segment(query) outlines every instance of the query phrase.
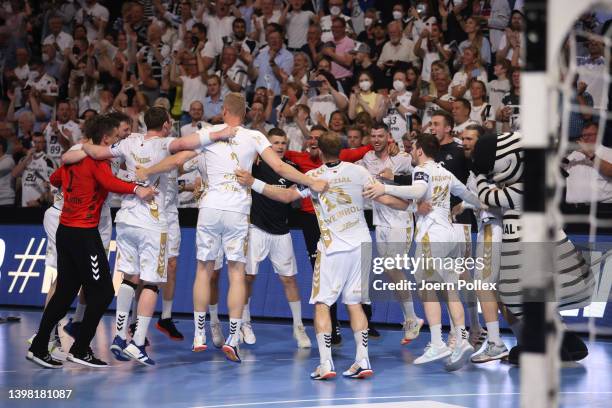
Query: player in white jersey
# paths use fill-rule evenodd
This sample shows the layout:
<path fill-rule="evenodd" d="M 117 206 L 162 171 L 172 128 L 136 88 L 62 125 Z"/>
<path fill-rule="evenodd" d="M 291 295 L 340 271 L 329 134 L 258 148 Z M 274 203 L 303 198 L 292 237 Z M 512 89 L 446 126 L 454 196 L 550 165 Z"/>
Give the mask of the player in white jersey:
<path fill-rule="evenodd" d="M 158 193 L 152 201 L 143 202 L 124 197 L 121 208 L 116 216 L 117 232 L 117 245 L 120 256 L 117 261 L 119 270 L 125 275 L 118 293 L 116 319 L 117 334 L 110 349 L 118 360 L 130 358 L 146 365 L 155 365 L 154 361 L 150 359 L 145 349 L 146 334 L 155 306 L 159 286 L 166 281 L 167 244 L 168 224 L 167 215 L 164 210 L 169 178 L 165 173 L 148 179 L 148 183 L 156 188 Z M 168 112 L 162 108 L 154 107 L 146 111 L 144 117 L 148 129 L 145 135 L 139 134 L 125 139 L 109 147 L 85 144 L 82 149 L 94 159 L 103 160 L 118 157 L 123 158 L 129 175 L 134 175 L 138 166 L 148 167 L 157 163 L 174 152 L 193 149 L 205 144 L 233 136 L 232 130 L 211 133 L 204 136 L 194 134 L 178 139 L 165 137 L 173 130 Z M 126 343 L 127 319 L 135 288 L 141 280 L 144 285 L 138 304 L 137 326 L 131 342 Z"/>
<path fill-rule="evenodd" d="M 492 208 L 475 212 L 478 226 L 477 247 L 476 256 L 483 259 L 484 268 L 474 268 L 474 280 L 490 283 L 498 283 L 501 257 L 501 248 L 503 228 L 503 215 L 500 209 Z M 507 356 L 509 352 L 502 340 L 499 331 L 497 292 L 493 290 L 478 290 L 476 293 L 481 306 L 487 329 L 487 344 L 470 359 L 474 363 L 484 363 L 489 361 L 501 359 Z M 462 139 L 466 158 L 471 159 L 476 142 L 485 132 L 484 126 L 476 125 L 470 125 L 462 132 Z M 471 171 L 468 179 L 467 186 L 473 193 L 478 194 L 478 190 L 475 174 Z M 469 204 L 463 202 L 456 205 L 453 209 L 453 215 L 460 213 L 465 209 L 472 208 Z"/>
<path fill-rule="evenodd" d="M 396 210 L 375 201 L 372 203 L 373 217 L 373 223 L 375 227 L 376 245 L 378 256 L 388 258 L 406 254 L 410 251 L 413 235 L 413 213 L 409 211 Z M 364 166 L 370 174 L 381 179 L 386 170 L 390 170 L 392 175 L 408 174 L 412 173 L 412 157 L 404 152 L 394 156 L 389 155 L 389 130 L 385 124 L 379 123 L 372 127 L 370 139 L 374 150 L 367 153 L 357 164 Z M 410 291 L 397 291 L 398 296 L 404 317 L 404 336 L 401 341 L 401 345 L 406 345 L 416 338 L 423 324 L 423 320 L 417 317 L 414 311 L 413 300 Z M 389 276 L 394 282 L 398 282 L 405 278 L 401 271 L 385 269 Z M 393 180 L 386 180 L 385 183 L 393 183 Z"/>
<path fill-rule="evenodd" d="M 307 173 L 311 177 L 328 181 L 329 189 L 323 193 L 317 193 L 309 189 L 299 192 L 294 189 L 277 189 L 257 180 L 252 185 L 253 190 L 273 199 L 288 202 L 299 198 L 312 197 L 321 232 L 313 279 L 310 303 L 315 305 L 315 327 L 320 356 L 320 364 L 311 375 L 312 379 L 320 380 L 332 378 L 336 375 L 331 354 L 331 323 L 329 308 L 342 294 L 342 300 L 347 306 L 356 343 L 356 356 L 354 364 L 342 374 L 350 378 L 366 378 L 373 374 L 368 355 L 368 330 L 367 319 L 361 304 L 369 302 L 368 289 L 363 287 L 362 282 L 367 282 L 371 258 L 371 238 L 363 211 L 364 203 L 363 193 L 364 187 L 376 181 L 362 166 L 346 162 L 341 162 L 338 157 L 341 147 L 341 140 L 339 135 L 333 132 L 326 132 L 317 140 L 324 165 Z M 388 196 L 376 198 L 384 204 L 391 205 L 398 209 L 405 209 L 409 206 L 407 202 Z M 238 173 L 241 179 L 247 178 Z"/>
<path fill-rule="evenodd" d="M 59 167 L 62 154 L 81 139 L 81 131 L 79 125 L 70 119 L 70 106 L 68 101 L 61 101 L 57 103 L 56 114 L 56 120 L 49 123 L 45 129 L 44 134 L 47 145 L 47 156 L 54 161 L 55 165 Z"/>
<path fill-rule="evenodd" d="M 423 355 L 415 360 L 415 364 L 422 364 L 450 356 L 446 363 L 446 369 L 452 371 L 461 368 L 468 360 L 474 350 L 467 340 L 464 318 L 464 309 L 457 292 L 458 274 L 454 269 L 446 266 L 447 262 L 439 262 L 449 258 L 453 259 L 457 257 L 457 243 L 453 241 L 454 233 L 450 218 L 450 194 L 455 195 L 477 208 L 483 207 L 475 194 L 471 192 L 451 173 L 433 159 L 439 149 L 439 142 L 436 137 L 430 134 L 422 134 L 417 137 L 411 154 L 417 165 L 413 173 L 413 182 L 411 186 L 392 186 L 378 183 L 367 188 L 365 193 L 366 197 L 373 198 L 385 193 L 404 199 L 431 201 L 432 211 L 425 215 L 419 215 L 417 219 L 417 231 L 415 235 L 417 246 L 415 257 L 423 260 L 416 269 L 416 278 L 424 303 L 424 307 L 431 333 L 431 341 Z M 447 290 L 449 311 L 455 327 L 457 342 L 453 351 L 442 341 L 441 330 L 441 308 L 435 290 L 428 290 L 423 284 L 435 282 L 447 284 L 441 288 Z"/>

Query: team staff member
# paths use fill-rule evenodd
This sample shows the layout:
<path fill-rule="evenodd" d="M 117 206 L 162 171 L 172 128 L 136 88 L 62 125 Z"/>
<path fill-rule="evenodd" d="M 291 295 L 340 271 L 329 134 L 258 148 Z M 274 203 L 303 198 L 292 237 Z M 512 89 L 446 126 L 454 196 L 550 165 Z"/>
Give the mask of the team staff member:
<path fill-rule="evenodd" d="M 154 190 L 119 180 L 113 176 L 109 162 L 87 158 L 76 164 L 63 166 L 51 175 L 50 182 L 57 187 L 61 185 L 65 201 L 56 235 L 58 274 L 56 291 L 43 314 L 38 332 L 27 354 L 27 359 L 47 368 L 61 368 L 62 363 L 52 358 L 49 353 L 47 347 L 52 329 L 67 312 L 81 286 L 83 286 L 88 306 L 80 330 L 67 358 L 70 361 L 92 367 L 106 367 L 106 363 L 96 358 L 90 348 L 90 344 L 100 320 L 113 298 L 114 291 L 105 250 L 98 229 L 101 209 L 109 191 L 122 194 L 135 194 L 143 200 L 150 200 L 154 195 Z M 117 140 L 119 122 L 106 116 L 97 116 L 88 120 L 85 125 L 85 132 L 94 144 L 109 146 Z"/>

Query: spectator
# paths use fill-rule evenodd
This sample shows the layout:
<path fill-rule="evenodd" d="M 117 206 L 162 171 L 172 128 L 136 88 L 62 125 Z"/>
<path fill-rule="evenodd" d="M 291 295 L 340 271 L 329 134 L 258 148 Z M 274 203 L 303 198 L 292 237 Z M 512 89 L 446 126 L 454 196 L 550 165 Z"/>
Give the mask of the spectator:
<path fill-rule="evenodd" d="M 159 89 L 162 84 L 163 71 L 164 67 L 170 64 L 170 47 L 161 41 L 162 31 L 160 26 L 157 22 L 149 25 L 147 32 L 147 44 L 140 49 L 137 56 L 138 66 L 138 74 L 143 83 L 142 91 L 146 93 L 150 100 L 156 99 L 159 94 Z"/>
<path fill-rule="evenodd" d="M 566 203 L 578 204 L 582 203 L 589 204 L 595 202 L 612 203 L 612 179 L 601 175 L 594 166 L 595 150 L 598 132 L 598 125 L 592 122 L 587 122 L 583 128 L 580 136 L 577 142 L 579 148 L 571 153 L 563 160 L 562 165 L 566 175 Z"/>
<path fill-rule="evenodd" d="M 279 126 L 286 132 L 288 139 L 288 150 L 303 151 L 305 148 L 305 143 L 309 135 L 309 128 L 308 121 L 309 123 L 310 110 L 308 106 L 304 104 L 298 104 L 293 108 L 294 112 L 292 120 L 280 121 Z"/>
<path fill-rule="evenodd" d="M 586 91 L 587 87 L 587 84 L 583 82 L 578 82 L 578 76 L 576 76 L 574 83 L 572 96 L 570 102 L 571 104 L 569 116 L 569 120 L 568 135 L 570 140 L 577 139 L 584 133 L 583 130 L 586 123 L 591 120 L 593 116 L 591 110 L 593 106 L 593 97 Z"/>
<path fill-rule="evenodd" d="M 218 124 L 223 122 L 222 112 L 223 104 L 223 98 L 221 94 L 221 79 L 216 75 L 211 75 L 207 81 L 207 88 L 208 90 L 207 95 L 204 101 L 204 119 L 212 124 Z"/>
<path fill-rule="evenodd" d="M 211 125 L 203 120 L 204 111 L 204 107 L 201 101 L 195 100 L 190 104 L 189 111 L 189 115 L 191 122 L 181 127 L 180 132 L 181 137 L 187 136 L 194 133 L 203 128 L 209 127 Z"/>
<path fill-rule="evenodd" d="M 307 42 L 307 35 L 311 22 L 318 23 L 318 19 L 312 11 L 303 10 L 304 0 L 289 0 L 283 9 L 279 23 L 282 26 L 287 26 L 287 49 L 292 52 L 299 51 Z"/>
<path fill-rule="evenodd" d="M 487 92 L 489 97 L 489 103 L 491 104 L 493 112 L 497 112 L 497 111 L 501 105 L 503 97 L 510 91 L 510 83 L 508 78 L 508 74 L 511 68 L 510 64 L 507 60 L 503 59 L 497 62 L 494 67 L 494 74 L 496 78 L 488 83 L 488 88 Z"/>
<path fill-rule="evenodd" d="M 246 127 L 250 129 L 257 130 L 261 132 L 266 135 L 268 131 L 275 127 L 266 121 L 265 114 L 265 107 L 263 103 L 258 100 L 251 102 L 250 109 L 247 114 L 247 120 Z"/>
<path fill-rule="evenodd" d="M 326 42 L 334 41 L 333 26 L 333 18 L 341 18 L 345 23 L 344 27 L 345 31 L 345 35 L 349 36 L 353 34 L 353 31 L 350 25 L 351 23 L 351 18 L 343 12 L 344 6 L 344 0 L 328 0 L 329 14 L 324 14 L 320 19 L 320 25 L 322 33 L 321 37 L 321 41 L 325 43 Z"/>
<path fill-rule="evenodd" d="M 423 60 L 422 67 L 422 74 L 421 79 L 427 83 L 431 82 L 431 67 L 434 62 L 440 60 L 446 62 L 450 59 L 452 53 L 449 46 L 444 43 L 444 37 L 437 23 L 432 23 L 429 27 L 422 30 L 415 45 L 414 54 Z"/>
<path fill-rule="evenodd" d="M 321 52 L 323 47 L 323 43 L 321 40 L 321 30 L 320 25 L 316 24 L 311 24 L 308 29 L 307 34 L 307 41 L 305 45 L 300 50 L 305 53 L 309 57 L 313 64 L 317 64 L 323 56 Z"/>
<path fill-rule="evenodd" d="M 597 110 L 602 109 L 606 110 L 607 101 L 603 99 L 603 91 L 605 87 L 605 77 L 608 70 L 609 61 L 607 63 L 603 54 L 604 50 L 604 45 L 603 41 L 592 35 L 587 42 L 587 47 L 589 54 L 587 57 L 578 57 L 577 61 L 580 71 L 580 76 L 579 81 L 584 82 L 587 86 L 586 90 L 592 95 L 593 101 L 593 108 Z"/>
<path fill-rule="evenodd" d="M 419 99 L 414 101 L 415 105 L 416 106 L 424 111 L 423 120 L 423 124 L 428 127 L 434 112 L 441 109 L 447 112 L 452 111 L 452 97 L 449 91 L 451 81 L 448 67 L 440 61 L 437 61 L 432 64 L 432 75 L 433 83 L 431 84 L 429 94 L 423 96 Z"/>
<path fill-rule="evenodd" d="M 374 124 L 374 122 L 372 118 L 367 112 L 363 111 L 357 115 L 354 121 L 355 125 L 361 129 L 363 134 L 362 143 L 365 147 L 370 144 L 370 138 L 371 130 Z"/>
<path fill-rule="evenodd" d="M 355 44 L 353 40 L 346 35 L 346 27 L 347 23 L 344 19 L 337 17 L 332 20 L 332 26 L 333 42 L 336 48 L 328 47 L 323 47 L 322 54 L 332 60 L 331 67 L 331 72 L 337 80 L 341 83 L 344 90 L 350 89 L 352 85 L 352 71 L 353 57 L 349 52 L 354 48 Z"/>
<path fill-rule="evenodd" d="M 492 53 L 496 53 L 499 49 L 499 45 L 503 36 L 505 28 L 508 26 L 511 11 L 508 0 L 491 0 L 491 11 L 489 19 L 488 19 L 489 35 Z"/>
<path fill-rule="evenodd" d="M 454 123 L 453 134 L 455 137 L 459 138 L 465 128 L 470 125 L 479 124 L 470 118 L 471 112 L 471 106 L 469 101 L 464 98 L 459 98 L 452 101 L 452 115 Z"/>
<path fill-rule="evenodd" d="M 352 126 L 348 128 L 347 133 L 347 139 L 348 147 L 354 149 L 352 148 L 357 148 L 362 146 L 362 142 L 363 136 L 361 128 L 360 128 L 356 126 Z"/>
<path fill-rule="evenodd" d="M 373 30 L 374 26 L 374 22 L 378 20 L 376 8 L 369 8 L 365 10 L 364 17 L 364 29 L 357 37 L 357 41 L 362 43 L 366 43 L 374 40 L 374 35 Z"/>
<path fill-rule="evenodd" d="M 377 92 L 386 86 L 386 82 L 384 79 L 384 72 L 370 59 L 370 49 L 368 45 L 364 43 L 356 43 L 355 48 L 349 52 L 354 55 L 354 63 L 356 74 L 353 78 L 353 83 L 358 83 L 358 77 L 361 72 L 368 72 L 374 80 L 373 91 Z"/>
<path fill-rule="evenodd" d="M 65 50 L 71 48 L 73 45 L 73 40 L 72 36 L 63 30 L 63 23 L 62 18 L 58 15 L 54 15 L 49 18 L 49 29 L 50 33 L 42 42 L 43 45 L 52 45 L 54 49 L 60 52 L 61 56 Z"/>
<path fill-rule="evenodd" d="M 314 79 L 320 83 L 316 89 L 316 95 L 307 99 L 307 104 L 310 109 L 310 113 L 313 123 L 326 127 L 332 113 L 337 110 L 342 110 L 348 108 L 348 101 L 345 95 L 339 92 L 338 93 L 337 82 L 333 76 L 328 72 L 323 70 L 319 70 L 319 74 Z M 308 85 L 303 93 L 307 93 Z"/>
<path fill-rule="evenodd" d="M 253 15 L 252 20 L 252 31 L 250 35 L 251 38 L 259 43 L 260 47 L 267 44 L 266 31 L 267 25 L 271 23 L 280 23 L 282 15 L 282 13 L 274 8 L 275 0 L 260 0 L 261 8 L 261 15 L 259 16 Z"/>
<path fill-rule="evenodd" d="M 514 10 L 511 15 L 509 27 L 505 31 L 500 40 L 496 56 L 496 60 L 506 59 L 510 60 L 513 67 L 522 67 L 522 61 L 520 58 L 521 49 L 524 48 L 524 43 L 525 41 L 523 33 L 523 15 L 519 10 Z"/>
<path fill-rule="evenodd" d="M 341 111 L 335 111 L 330 115 L 330 119 L 327 128 L 330 130 L 339 134 L 341 138 L 342 142 L 344 148 L 348 146 L 347 138 L 346 129 L 348 125 L 349 121 L 346 115 Z"/>
<path fill-rule="evenodd" d="M 13 169 L 11 174 L 14 179 L 21 178 L 21 205 L 24 207 L 42 207 L 49 202 L 49 178 L 55 167 L 53 161 L 46 156 L 45 149 L 45 139 L 42 134 L 36 133 L 33 137 L 33 146 L 28 152 L 26 156 L 20 160 L 18 164 Z"/>
<path fill-rule="evenodd" d="M 211 15 L 212 8 L 209 1 L 205 0 L 196 13 L 196 20 L 201 17 L 201 21 L 205 26 L 209 34 L 209 41 L 203 52 L 203 56 L 209 58 L 213 59 L 221 54 L 224 44 L 224 37 L 230 38 L 233 33 L 233 23 L 235 18 L 241 16 L 233 3 L 226 0 L 217 0 L 214 7 L 214 11 Z"/>
<path fill-rule="evenodd" d="M 358 84 L 353 87 L 349 100 L 348 116 L 352 121 L 360 111 L 366 111 L 376 121 L 381 120 L 385 109 L 383 96 L 378 93 L 372 91 L 374 81 L 370 73 L 366 71 L 360 74 Z"/>
<path fill-rule="evenodd" d="M 373 27 L 372 31 L 373 35 L 373 39 L 368 41 L 367 43 L 370 48 L 370 58 L 374 61 L 376 61 L 378 65 L 380 65 L 378 62 L 381 55 L 384 47 L 388 41 L 386 29 L 385 25 L 382 21 L 378 20 L 373 23 Z"/>
<path fill-rule="evenodd" d="M 55 167 L 61 166 L 61 155 L 73 145 L 81 140 L 81 132 L 78 124 L 70 120 L 70 104 L 66 100 L 58 102 L 56 110 L 56 120 L 49 123 L 46 127 L 44 133 L 47 150 L 47 157 L 54 161 Z"/>
<path fill-rule="evenodd" d="M 294 63 L 292 73 L 288 78 L 287 81 L 300 83 L 302 85 L 306 85 L 308 81 L 309 73 L 312 67 L 311 61 L 306 53 L 301 51 L 294 53 Z"/>
<path fill-rule="evenodd" d="M 481 81 L 476 80 L 471 82 L 470 89 L 472 100 L 470 103 L 470 119 L 475 122 L 489 129 L 493 129 L 495 126 L 495 111 L 493 110 L 491 105 L 486 102 L 487 100 L 486 85 Z M 454 120 L 457 124 L 457 119 Z"/>
<path fill-rule="evenodd" d="M 471 101 L 471 95 L 469 91 L 470 82 L 475 79 L 488 83 L 487 72 L 481 64 L 481 60 L 479 50 L 473 46 L 469 46 L 463 50 L 463 54 L 461 58 L 462 66 L 460 70 L 455 73 L 451 82 L 449 91 L 454 98 L 459 98 L 463 97 Z"/>
<path fill-rule="evenodd" d="M 496 113 L 496 120 L 502 122 L 502 132 L 515 131 L 520 130 L 520 89 L 521 85 L 520 80 L 520 71 L 516 69 L 512 71 L 511 78 L 511 84 L 509 93 L 506 94 L 502 100 L 502 104 Z"/>
<path fill-rule="evenodd" d="M 233 45 L 235 45 L 237 49 L 243 50 L 239 54 L 242 61 L 247 65 L 250 63 L 251 59 L 247 61 L 242 56 L 249 56 L 255 53 L 257 49 L 257 42 L 247 37 L 246 21 L 242 18 L 235 18 L 232 24 L 232 33 Z"/>
<path fill-rule="evenodd" d="M 15 163 L 12 157 L 8 154 L 8 141 L 0 136 L 0 207 L 7 207 L 15 205 L 15 193 L 12 182 L 12 175 L 11 173 L 15 166 Z"/>
<path fill-rule="evenodd" d="M 491 46 L 489 40 L 485 37 L 483 35 L 480 28 L 480 21 L 475 17 L 468 17 L 465 21 L 463 28 L 468 37 L 468 38 L 459 44 L 459 58 L 467 47 L 472 46 L 479 50 L 481 61 L 481 63 L 485 68 L 491 64 Z"/>
<path fill-rule="evenodd" d="M 197 52 L 195 58 L 188 53 L 182 53 L 176 55 L 171 66 L 170 77 L 171 84 L 181 87 L 182 92 L 181 97 L 181 123 L 186 124 L 190 122 L 189 112 L 192 102 L 198 101 L 204 103 L 204 96 L 207 92 L 207 86 L 205 82 L 205 75 L 203 71 L 202 59 Z"/>
<path fill-rule="evenodd" d="M 83 0 L 82 7 L 75 15 L 75 21 L 79 24 L 83 24 L 86 29 L 88 42 L 96 39 L 98 32 L 103 31 L 109 20 L 109 13 L 108 9 L 100 4 L 95 0 Z"/>
<path fill-rule="evenodd" d="M 53 44 L 47 44 L 42 46 L 42 53 L 43 71 L 54 79 L 58 88 L 62 88 L 63 82 L 59 82 L 64 78 L 61 73 L 62 69 L 62 63 L 58 54 L 56 48 Z"/>
<path fill-rule="evenodd" d="M 222 78 L 222 88 L 221 93 L 222 97 L 231 92 L 244 92 L 247 88 L 249 84 L 249 80 L 246 66 L 238 59 L 238 52 L 237 48 L 231 45 L 226 45 L 223 49 L 220 62 L 220 68 L 215 74 L 221 78 Z"/>
<path fill-rule="evenodd" d="M 135 42 L 140 49 L 147 44 L 147 34 L 149 22 L 145 15 L 145 10 L 142 4 L 134 2 L 135 3 L 125 3 L 131 5 L 125 8 L 127 15 L 123 23 L 127 23 L 130 31 L 136 34 Z"/>
<path fill-rule="evenodd" d="M 284 46 L 282 40 L 282 30 L 279 28 L 275 28 L 268 33 L 268 46 L 261 50 L 253 63 L 249 67 L 249 78 L 254 81 L 256 87 L 264 87 L 273 91 L 274 95 L 280 95 L 280 84 L 282 80 L 290 75 L 293 67 L 293 56 Z"/>
<path fill-rule="evenodd" d="M 386 100 L 385 106 L 386 114 L 383 121 L 387 126 L 391 135 L 398 145 L 401 146 L 401 138 L 407 129 L 407 115 L 413 115 L 417 112 L 417 108 L 413 104 L 413 99 L 417 99 L 418 95 L 415 93 L 417 76 L 414 67 L 406 71 L 396 71 L 393 77 L 393 89 Z"/>
<path fill-rule="evenodd" d="M 388 24 L 388 29 L 389 41 L 385 43 L 377 63 L 380 68 L 389 71 L 390 69 L 399 68 L 398 63 L 400 62 L 413 63 L 418 63 L 418 60 L 414 52 L 415 43 L 404 36 L 403 35 L 401 22 L 394 21 Z"/>

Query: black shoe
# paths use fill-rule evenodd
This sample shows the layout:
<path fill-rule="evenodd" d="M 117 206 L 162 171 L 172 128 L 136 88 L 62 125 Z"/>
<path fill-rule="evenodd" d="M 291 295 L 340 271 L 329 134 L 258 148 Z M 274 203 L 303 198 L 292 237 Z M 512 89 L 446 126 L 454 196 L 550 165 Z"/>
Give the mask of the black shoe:
<path fill-rule="evenodd" d="M 171 340 L 180 341 L 184 340 L 184 336 L 177 329 L 174 322 L 171 318 L 163 319 L 160 318 L 157 322 L 156 327 L 157 329 L 168 336 Z"/>
<path fill-rule="evenodd" d="M 368 337 L 370 338 L 377 339 L 381 337 L 381 335 L 376 328 L 372 327 L 369 327 L 368 330 Z"/>
<path fill-rule="evenodd" d="M 76 351 L 71 348 L 66 360 L 89 367 L 96 368 L 105 368 L 109 365 L 105 362 L 96 358 L 91 349 L 91 348 L 84 352 Z"/>
<path fill-rule="evenodd" d="M 133 338 L 136 328 L 136 322 L 130 325 L 128 329 L 128 334 Z M 149 343 L 148 337 L 145 337 L 145 342 L 144 346 L 146 347 L 150 346 L 150 341 Z"/>
<path fill-rule="evenodd" d="M 587 357 L 588 353 L 588 349 L 585 343 L 579 336 L 574 333 L 570 332 L 564 332 L 562 341 L 560 359 L 564 362 L 574 361 L 578 361 L 583 359 Z"/>
<path fill-rule="evenodd" d="M 520 356 L 521 348 L 518 344 L 510 350 L 508 357 L 508 363 L 512 364 L 513 365 L 519 365 Z"/>
<path fill-rule="evenodd" d="M 337 346 L 341 345 L 342 341 L 341 330 L 340 332 L 340 327 L 339 325 L 334 328 L 332 328 L 332 337 L 331 342 L 332 346 Z"/>
<path fill-rule="evenodd" d="M 46 368 L 55 369 L 62 368 L 63 366 L 62 362 L 58 361 L 51 357 L 50 353 L 46 350 L 43 352 L 37 352 L 29 350 L 26 356 L 26 359 L 31 361 L 40 366 Z"/>

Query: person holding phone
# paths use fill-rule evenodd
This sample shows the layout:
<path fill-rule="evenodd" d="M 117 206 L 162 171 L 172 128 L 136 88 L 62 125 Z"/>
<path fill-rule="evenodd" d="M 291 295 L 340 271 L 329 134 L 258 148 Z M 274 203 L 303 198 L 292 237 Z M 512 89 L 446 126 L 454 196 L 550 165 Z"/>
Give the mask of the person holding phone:
<path fill-rule="evenodd" d="M 471 101 L 472 98 L 469 89 L 471 81 L 476 79 L 486 83 L 488 82 L 488 76 L 486 70 L 481 64 L 480 50 L 473 45 L 468 46 L 470 47 L 465 48 L 461 57 L 461 61 L 462 65 L 459 71 L 456 72 L 453 78 L 449 88 L 451 95 L 455 98 L 459 98 L 463 97 Z"/>
<path fill-rule="evenodd" d="M 302 103 L 306 103 L 310 109 L 311 113 L 311 120 L 315 123 L 326 127 L 333 112 L 337 110 L 343 110 L 347 108 L 348 104 L 348 100 L 345 95 L 339 92 L 337 82 L 333 75 L 327 71 L 319 70 L 317 74 L 304 88 Z M 316 95 L 306 99 L 306 96 L 311 88 L 315 88 L 317 93 Z"/>

